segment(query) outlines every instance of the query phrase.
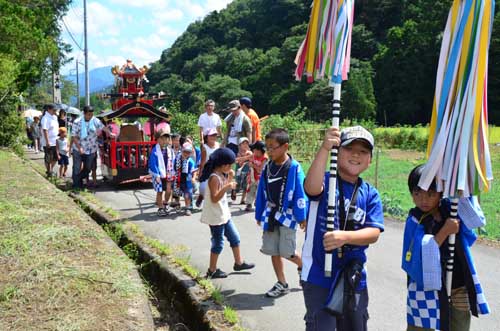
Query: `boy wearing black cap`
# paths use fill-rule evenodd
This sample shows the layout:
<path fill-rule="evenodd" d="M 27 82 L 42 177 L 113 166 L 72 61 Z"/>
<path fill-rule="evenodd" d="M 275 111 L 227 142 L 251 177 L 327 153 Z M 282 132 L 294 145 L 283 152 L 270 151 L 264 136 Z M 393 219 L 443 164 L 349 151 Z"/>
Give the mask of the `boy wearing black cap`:
<path fill-rule="evenodd" d="M 306 231 L 306 237 L 302 252 L 303 266 L 301 277 L 306 308 L 306 331 L 331 330 L 367 330 L 368 298 L 366 274 L 364 267 L 368 245 L 376 242 L 380 234 L 384 230 L 383 213 L 381 200 L 376 189 L 358 176 L 369 167 L 374 143 L 373 136 L 365 129 L 359 126 L 344 129 L 341 134 L 337 128 L 328 129 L 324 140 L 307 174 L 304 185 L 305 190 L 311 200 Z M 336 204 L 334 231 L 325 231 L 328 212 L 328 196 L 329 174 L 324 172 L 325 166 L 329 159 L 332 147 L 339 146 Z M 325 252 L 331 252 L 333 257 L 331 277 L 325 277 Z M 331 306 L 324 305 L 332 302 L 332 298 L 345 302 L 334 311 Z M 346 288 L 335 287 L 343 282 Z M 343 255 L 337 254 L 341 247 Z"/>

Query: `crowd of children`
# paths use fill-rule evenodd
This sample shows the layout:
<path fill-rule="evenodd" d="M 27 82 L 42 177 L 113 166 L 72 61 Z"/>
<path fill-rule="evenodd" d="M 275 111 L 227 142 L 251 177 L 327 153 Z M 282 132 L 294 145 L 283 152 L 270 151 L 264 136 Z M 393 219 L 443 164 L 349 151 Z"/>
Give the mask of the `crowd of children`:
<path fill-rule="evenodd" d="M 300 163 L 289 154 L 289 137 L 286 129 L 274 129 L 266 134 L 264 140 L 251 143 L 246 136 L 238 138 L 238 153 L 219 144 L 220 129 L 212 128 L 204 129 L 201 148 L 196 147 L 192 138 L 171 133 L 169 125 L 158 129 L 155 135 L 156 142 L 148 159 L 148 167 L 156 197 L 157 213 L 159 217 L 168 216 L 171 207 L 180 208 L 180 197 L 184 200 L 185 215 L 191 215 L 194 207 L 201 209 L 200 220 L 210 227 L 211 241 L 209 265 L 206 274 L 206 278 L 224 278 L 229 275 L 216 266 L 226 236 L 232 250 L 235 271 L 252 269 L 255 265 L 242 259 L 240 248 L 241 237 L 231 217 L 228 194 L 235 205 L 237 194 L 241 195 L 240 205 L 245 205 L 244 212 L 255 212 L 255 220 L 263 230 L 261 252 L 269 257 L 277 280 L 264 295 L 274 299 L 290 291 L 284 270 L 284 261 L 288 260 L 297 267 L 303 292 L 306 314 L 304 318 L 307 331 L 330 330 L 367 330 L 368 316 L 368 289 L 365 265 L 367 260 L 366 249 L 377 241 L 384 230 L 384 217 L 381 198 L 377 190 L 361 178 L 361 174 L 370 166 L 374 147 L 374 137 L 360 125 L 343 129 L 329 128 L 306 175 L 303 171 Z M 461 199 L 457 218 L 450 217 L 450 204 L 437 190 L 436 181 L 426 189 L 417 186 L 425 164 L 411 170 L 408 180 L 409 191 L 416 206 L 409 213 L 404 232 L 402 256 L 402 268 L 407 274 L 407 330 L 470 330 L 471 315 L 486 314 L 490 312 L 477 276 L 470 248 L 476 238 L 473 228 L 484 224 L 484 217 L 475 199 Z M 66 176 L 69 152 L 66 128 L 60 127 L 56 145 L 59 176 Z M 451 293 L 447 293 L 445 282 L 449 247 L 446 238 L 457 233 Z M 334 205 L 334 209 L 329 198 L 331 174 L 325 170 L 334 148 L 338 148 Z M 302 249 L 297 247 L 296 233 L 299 228 L 305 232 L 305 241 Z M 325 274 L 326 253 L 331 253 L 331 275 Z M 333 215 L 333 231 L 326 230 Z M 35 138 L 39 136 L 38 130 L 32 130 Z"/>
<path fill-rule="evenodd" d="M 267 133 L 264 140 L 250 144 L 247 137 L 239 138 L 237 156 L 231 149 L 219 147 L 217 140 L 218 132 L 213 129 L 206 131 L 199 164 L 189 158 L 195 153 L 191 142 L 177 143 L 176 170 L 180 191 L 177 195 L 184 196 L 188 210 L 191 205 L 194 184 L 199 173 L 200 188 L 196 206 L 202 209 L 200 221 L 210 226 L 211 238 L 210 258 L 206 278 L 224 278 L 229 275 L 217 267 L 217 261 L 222 249 L 225 236 L 229 242 L 234 256 L 234 271 L 254 268 L 254 264 L 245 262 L 241 257 L 239 232 L 231 218 L 228 195 L 235 201 L 237 192 L 241 192 L 240 204 L 245 205 L 245 211 L 255 211 L 255 219 L 263 231 L 261 252 L 271 257 L 271 262 L 277 281 L 264 295 L 275 299 L 290 291 L 283 266 L 285 259 L 296 265 L 300 277 L 306 311 L 305 330 L 366 330 L 368 322 L 368 289 L 365 265 L 367 260 L 366 249 L 377 241 L 384 228 L 382 201 L 376 189 L 359 176 L 370 166 L 374 143 L 373 136 L 364 128 L 357 126 L 343 129 L 329 128 L 305 177 L 300 164 L 288 153 L 289 141 L 287 130 L 274 129 Z M 470 207 L 466 218 L 459 210 L 458 219 L 449 218 L 449 203 L 436 191 L 435 184 L 426 191 L 416 185 L 423 165 L 413 170 L 409 179 L 409 188 L 416 207 L 410 211 L 404 235 L 402 267 L 408 274 L 408 303 L 407 330 L 470 330 L 470 315 L 487 314 L 489 310 L 476 274 L 470 249 L 475 237 L 466 219 L 475 215 L 483 219 L 478 206 Z M 333 147 L 338 147 L 338 156 L 334 230 L 327 232 L 327 222 L 330 211 L 328 195 L 330 174 L 325 171 Z M 458 233 L 457 248 L 451 305 L 448 301 L 444 280 L 447 247 L 446 238 L 453 233 Z M 306 232 L 303 249 L 296 247 L 296 233 L 299 228 Z M 325 275 L 326 252 L 332 253 L 332 275 Z M 160 209 L 164 200 L 158 199 Z M 429 269 L 435 273 L 429 277 Z"/>

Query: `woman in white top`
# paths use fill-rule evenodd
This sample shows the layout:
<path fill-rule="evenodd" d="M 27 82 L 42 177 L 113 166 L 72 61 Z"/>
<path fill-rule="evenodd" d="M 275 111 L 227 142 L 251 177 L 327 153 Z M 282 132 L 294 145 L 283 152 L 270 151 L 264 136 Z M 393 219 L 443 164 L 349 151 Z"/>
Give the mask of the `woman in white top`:
<path fill-rule="evenodd" d="M 213 129 L 210 129 L 206 132 L 204 140 L 206 142 L 202 146 L 201 157 L 199 169 L 199 174 L 201 174 L 204 166 L 210 156 L 214 151 L 221 146 L 217 140 L 218 134 L 217 130 Z M 204 199 L 204 192 L 207 184 L 206 180 L 200 183 L 199 194 L 195 203 L 196 207 L 199 208 Z"/>
<path fill-rule="evenodd" d="M 205 165 L 201 176 L 200 181 L 208 180 L 208 184 L 205 192 L 207 196 L 201 215 L 201 222 L 209 225 L 211 233 L 211 247 L 210 262 L 206 277 L 209 278 L 226 278 L 228 274 L 217 268 L 217 264 L 218 258 L 223 248 L 225 236 L 229 242 L 232 249 L 235 262 L 233 268 L 234 271 L 239 271 L 251 269 L 255 266 L 253 263 L 247 263 L 242 260 L 240 252 L 240 237 L 237 229 L 235 225 L 231 220 L 231 216 L 226 193 L 229 190 L 234 189 L 236 184 L 233 180 L 234 173 L 231 168 L 235 161 L 235 155 L 229 148 L 219 148 L 213 152 Z"/>

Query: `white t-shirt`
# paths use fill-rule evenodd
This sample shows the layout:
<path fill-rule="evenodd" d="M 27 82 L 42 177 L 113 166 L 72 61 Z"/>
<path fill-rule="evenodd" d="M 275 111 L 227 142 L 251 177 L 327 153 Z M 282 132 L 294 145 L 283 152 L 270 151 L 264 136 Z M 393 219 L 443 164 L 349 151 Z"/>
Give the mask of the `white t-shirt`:
<path fill-rule="evenodd" d="M 198 122 L 198 126 L 202 128 L 204 133 L 210 128 L 217 129 L 217 127 L 221 127 L 222 125 L 221 120 L 218 114 L 214 113 L 213 114 L 209 116 L 205 111 L 204 113 L 200 115 Z"/>
<path fill-rule="evenodd" d="M 67 155 L 68 143 L 66 138 L 60 138 L 58 139 L 57 140 L 57 146 L 59 153 L 59 154 L 63 155 Z"/>
<path fill-rule="evenodd" d="M 56 146 L 56 142 L 58 134 L 59 128 L 58 120 L 56 115 L 51 115 L 50 113 L 46 112 L 41 121 L 42 133 L 43 138 L 44 136 L 43 130 L 47 130 L 49 143 L 50 146 Z M 46 142 L 44 140 L 44 147 Z"/>

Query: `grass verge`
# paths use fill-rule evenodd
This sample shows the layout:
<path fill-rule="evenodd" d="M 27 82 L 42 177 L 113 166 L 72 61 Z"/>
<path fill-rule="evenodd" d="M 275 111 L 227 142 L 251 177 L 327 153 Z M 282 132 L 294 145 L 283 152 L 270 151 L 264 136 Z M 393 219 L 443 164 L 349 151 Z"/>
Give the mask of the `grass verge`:
<path fill-rule="evenodd" d="M 138 278 L 134 277 L 135 265 L 110 242 L 104 232 L 81 211 L 64 193 L 54 189 L 53 185 L 35 173 L 31 167 L 8 151 L 0 150 L 0 235 L 0 264 L 2 268 L 0 275 L 0 330 L 95 330 L 96 325 L 105 330 L 125 330 L 136 324 L 138 331 L 142 322 L 131 313 L 131 309 L 137 312 L 144 307 L 137 306 L 138 296 L 146 296 L 145 288 Z"/>

